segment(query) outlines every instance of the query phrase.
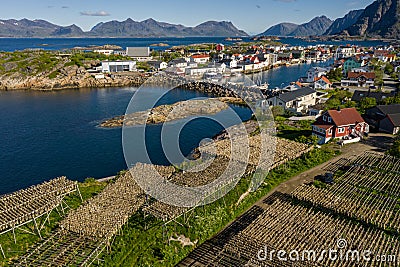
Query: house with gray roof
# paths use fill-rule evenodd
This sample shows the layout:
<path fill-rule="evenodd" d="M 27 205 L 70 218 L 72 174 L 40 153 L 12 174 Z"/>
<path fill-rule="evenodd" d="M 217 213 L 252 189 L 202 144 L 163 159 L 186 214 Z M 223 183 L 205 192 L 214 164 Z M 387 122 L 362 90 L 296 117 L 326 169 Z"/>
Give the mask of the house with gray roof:
<path fill-rule="evenodd" d="M 400 132 L 400 104 L 394 104 L 390 105 L 378 105 L 374 107 L 367 109 L 364 116 L 365 121 L 369 123 L 375 130 L 392 134 L 396 134 Z"/>
<path fill-rule="evenodd" d="M 147 61 L 152 60 L 152 56 L 150 54 L 150 48 L 148 47 L 127 47 L 126 50 L 126 55 L 131 58 L 138 61 Z"/>
<path fill-rule="evenodd" d="M 186 68 L 188 66 L 188 62 L 183 58 L 178 58 L 174 59 L 169 62 L 168 61 L 168 66 L 171 67 Z"/>
<path fill-rule="evenodd" d="M 289 110 L 298 113 L 304 113 L 308 112 L 309 107 L 314 105 L 318 103 L 317 93 L 315 90 L 309 87 L 303 87 L 296 90 L 289 92 L 281 93 L 273 97 L 267 99 L 270 106 L 282 106 L 285 110 Z"/>

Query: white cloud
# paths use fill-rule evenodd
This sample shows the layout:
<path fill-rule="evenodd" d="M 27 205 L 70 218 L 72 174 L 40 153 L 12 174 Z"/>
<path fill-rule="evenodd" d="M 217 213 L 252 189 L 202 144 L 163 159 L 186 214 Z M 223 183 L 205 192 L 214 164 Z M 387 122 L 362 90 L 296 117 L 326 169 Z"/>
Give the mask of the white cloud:
<path fill-rule="evenodd" d="M 109 13 L 105 11 L 101 11 L 93 12 L 84 11 L 79 13 L 83 16 L 110 16 L 110 14 Z"/>

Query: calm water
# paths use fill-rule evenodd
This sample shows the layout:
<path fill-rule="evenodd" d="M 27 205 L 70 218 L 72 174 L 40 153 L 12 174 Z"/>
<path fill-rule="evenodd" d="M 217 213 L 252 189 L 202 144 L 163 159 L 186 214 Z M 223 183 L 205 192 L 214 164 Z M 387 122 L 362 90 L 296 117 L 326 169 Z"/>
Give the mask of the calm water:
<path fill-rule="evenodd" d="M 319 62 L 308 64 L 299 64 L 288 66 L 283 66 L 276 69 L 269 70 L 264 72 L 256 73 L 247 76 L 251 79 L 257 84 L 269 83 L 269 88 L 273 88 L 277 87 L 281 88 L 286 86 L 293 82 L 297 81 L 298 78 L 306 76 L 306 72 L 312 67 L 326 67 L 333 63 L 332 59 L 325 62 Z"/>
<path fill-rule="evenodd" d="M 54 92 L 0 92 L 0 152 L 0 194 L 14 191 L 51 178 L 64 175 L 73 180 L 82 180 L 87 177 L 103 177 L 113 175 L 126 167 L 122 152 L 121 137 L 121 129 L 103 129 L 96 127 L 100 120 L 124 113 L 135 89 L 125 89 L 69 90 Z M 188 124 L 183 131 L 181 141 L 181 149 L 183 154 L 187 155 L 196 147 L 203 138 L 211 137 L 223 130 L 219 124 L 207 119 L 200 119 Z M 166 158 L 162 154 L 159 138 L 160 134 L 160 125 L 149 126 L 146 139 L 149 152 L 154 163 L 159 164 L 167 164 Z M 203 95 L 199 93 L 185 90 L 175 90 L 161 99 L 159 104 L 166 104 L 198 97 Z M 247 119 L 252 115 L 249 110 L 239 107 L 232 107 L 242 119 Z M 222 112 L 214 116 L 223 121 L 226 113 Z M 159 93 L 160 89 L 151 89 L 149 95 Z"/>
<path fill-rule="evenodd" d="M 199 43 L 222 43 L 226 45 L 234 43 L 225 40 L 225 38 L 219 37 L 189 37 L 187 38 L 0 38 L 0 51 L 10 51 L 21 50 L 29 48 L 39 48 L 49 50 L 56 50 L 67 49 L 79 46 L 101 45 L 110 44 L 118 45 L 124 48 L 128 46 L 136 47 L 141 46 L 150 46 L 151 44 L 160 43 L 160 42 L 169 44 L 171 46 L 165 47 L 151 47 L 154 49 L 165 49 L 177 45 L 185 45 Z M 326 44 L 341 45 L 352 44 L 370 47 L 369 46 L 381 45 L 385 43 L 378 41 L 341 41 L 339 42 L 323 42 Z M 303 46 L 320 44 L 322 42 L 309 42 L 299 39 L 287 37 L 289 38 L 281 38 L 280 42 L 291 45 L 299 46 Z M 243 38 L 243 41 L 250 41 L 250 38 Z"/>

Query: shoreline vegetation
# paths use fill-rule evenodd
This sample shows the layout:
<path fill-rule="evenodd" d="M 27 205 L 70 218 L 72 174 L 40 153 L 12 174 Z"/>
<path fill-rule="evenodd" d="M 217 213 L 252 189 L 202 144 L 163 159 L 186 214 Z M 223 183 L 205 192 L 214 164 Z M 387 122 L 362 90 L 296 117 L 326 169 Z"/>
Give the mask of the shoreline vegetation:
<path fill-rule="evenodd" d="M 121 127 L 124 125 L 129 127 L 138 125 L 163 123 L 186 118 L 195 115 L 215 114 L 228 108 L 228 103 L 240 105 L 245 105 L 244 101 L 239 98 L 227 97 L 220 97 L 218 98 L 213 98 L 190 100 L 177 102 L 169 105 L 162 105 L 145 111 L 141 111 L 125 115 L 117 116 L 102 122 L 99 126 L 105 128 L 116 128 Z"/>

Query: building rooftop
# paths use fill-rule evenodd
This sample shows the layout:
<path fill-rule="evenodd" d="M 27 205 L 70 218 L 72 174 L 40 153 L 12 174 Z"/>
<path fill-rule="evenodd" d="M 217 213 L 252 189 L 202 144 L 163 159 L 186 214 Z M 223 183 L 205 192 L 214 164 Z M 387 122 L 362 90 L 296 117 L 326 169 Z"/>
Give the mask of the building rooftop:
<path fill-rule="evenodd" d="M 332 84 L 332 82 L 330 82 L 330 81 L 327 77 L 323 76 L 319 77 L 315 77 L 315 81 L 323 80 L 324 82 L 328 84 Z"/>
<path fill-rule="evenodd" d="M 191 58 L 209 58 L 209 55 L 203 54 L 199 54 L 195 55 L 192 55 Z"/>
<path fill-rule="evenodd" d="M 134 57 L 149 57 L 150 55 L 150 48 L 148 47 L 127 47 L 126 51 L 127 55 L 127 56 Z"/>
<path fill-rule="evenodd" d="M 376 77 L 374 72 L 350 72 L 349 71 L 348 76 L 349 79 L 354 78 L 358 78 L 362 76 L 366 77 L 368 79 L 375 79 L 375 77 Z"/>
<path fill-rule="evenodd" d="M 362 100 L 361 99 L 366 97 L 375 98 L 377 102 L 379 102 L 386 97 L 390 97 L 394 95 L 391 93 L 375 92 L 367 91 L 355 90 L 351 100 L 354 101 L 358 102 Z"/>
<path fill-rule="evenodd" d="M 400 127 L 400 113 L 395 113 L 397 114 L 389 114 L 386 116 L 390 119 L 394 126 L 398 127 L 399 125 Z"/>
<path fill-rule="evenodd" d="M 377 108 L 384 114 L 400 114 L 400 104 L 394 104 L 390 105 L 378 105 Z"/>
<path fill-rule="evenodd" d="M 280 93 L 278 97 L 283 101 L 285 102 L 289 102 L 295 100 L 300 97 L 312 94 L 317 92 L 315 90 L 309 87 L 303 87 L 291 92 L 281 94 Z"/>
<path fill-rule="evenodd" d="M 364 120 L 361 116 L 359 112 L 354 108 L 343 108 L 345 109 L 335 110 L 329 110 L 327 111 L 330 116 L 335 124 L 338 126 L 343 125 L 349 125 L 357 123 L 364 122 Z"/>

